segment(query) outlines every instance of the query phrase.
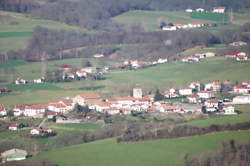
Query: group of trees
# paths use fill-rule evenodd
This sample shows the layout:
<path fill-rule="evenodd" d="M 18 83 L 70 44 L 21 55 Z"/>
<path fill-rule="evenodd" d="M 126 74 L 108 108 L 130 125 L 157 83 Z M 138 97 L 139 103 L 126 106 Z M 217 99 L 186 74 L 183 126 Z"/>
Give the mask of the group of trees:
<path fill-rule="evenodd" d="M 247 123 L 240 123 L 233 125 L 213 125 L 206 127 L 202 127 L 188 126 L 168 127 L 166 127 L 162 129 L 150 130 L 146 130 L 146 132 L 142 132 L 142 130 L 139 130 L 135 129 L 135 126 L 129 126 L 125 131 L 121 137 L 117 138 L 118 143 L 119 142 L 130 141 L 137 141 L 148 140 L 164 138 L 175 138 L 189 136 L 200 135 L 209 133 L 214 132 L 225 131 L 225 130 L 229 131 L 238 130 L 245 130 L 250 129 L 250 123 L 246 122 Z"/>
<path fill-rule="evenodd" d="M 250 151 L 250 143 L 249 143 L 245 145 L 237 145 L 235 141 L 234 140 L 230 140 L 230 141 L 222 143 L 222 148 L 217 152 L 208 153 L 201 155 L 198 157 L 189 157 L 187 153 L 184 159 L 184 163 L 179 166 L 237 166 L 245 166 L 249 165 L 250 161 L 250 155 L 249 157 Z"/>

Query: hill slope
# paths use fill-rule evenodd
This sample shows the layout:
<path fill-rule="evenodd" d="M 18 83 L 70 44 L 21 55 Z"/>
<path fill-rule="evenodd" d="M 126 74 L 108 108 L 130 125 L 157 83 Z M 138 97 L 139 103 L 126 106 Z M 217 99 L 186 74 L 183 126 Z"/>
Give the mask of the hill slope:
<path fill-rule="evenodd" d="M 131 143 L 127 143 L 117 144 L 114 139 L 109 139 L 86 144 L 78 145 L 61 149 L 54 151 L 42 153 L 35 157 L 31 161 L 37 158 L 47 158 L 60 165 L 61 166 L 84 166 L 88 165 L 101 166 L 128 166 L 126 165 L 135 166 L 160 166 L 164 165 L 169 166 L 181 162 L 186 153 L 193 155 L 211 150 L 219 146 L 221 142 L 230 139 L 235 139 L 241 143 L 246 143 L 250 133 L 250 131 L 239 131 L 237 132 L 224 132 L 205 135 L 199 136 L 187 137 L 175 139 L 166 139 L 144 142 Z"/>

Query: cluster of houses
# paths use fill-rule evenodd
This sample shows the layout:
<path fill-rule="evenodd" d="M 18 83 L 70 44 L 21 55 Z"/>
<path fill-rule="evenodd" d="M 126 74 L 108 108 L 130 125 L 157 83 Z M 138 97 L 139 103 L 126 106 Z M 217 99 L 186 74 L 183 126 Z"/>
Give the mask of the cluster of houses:
<path fill-rule="evenodd" d="M 188 56 L 181 59 L 183 60 L 180 61 L 185 62 L 198 62 L 202 59 L 216 56 L 216 54 L 212 52 L 206 52 L 208 53 L 203 53 L 197 54 L 199 53 L 192 55 Z"/>
<path fill-rule="evenodd" d="M 211 11 L 209 12 L 217 13 L 225 13 L 226 9 L 226 7 L 213 7 Z M 196 12 L 207 12 L 209 11 L 204 10 L 206 9 L 200 8 L 195 9 L 187 8 L 189 9 L 184 10 L 189 13 Z"/>
<path fill-rule="evenodd" d="M 35 79 L 33 80 L 26 80 L 22 78 L 18 77 L 17 79 L 16 77 L 15 84 L 18 85 L 22 84 L 35 83 L 43 83 L 44 81 L 44 77 Z"/>
<path fill-rule="evenodd" d="M 167 31 L 174 31 L 182 29 L 195 28 L 199 28 L 207 26 L 211 26 L 213 24 L 204 22 L 201 21 L 197 21 L 199 22 L 195 22 L 184 24 L 179 24 L 181 23 L 175 24 L 170 24 L 162 27 L 162 30 Z"/>
<path fill-rule="evenodd" d="M 144 68 L 159 64 L 167 63 L 168 61 L 168 59 L 166 58 L 159 58 L 158 60 L 151 62 L 147 61 L 133 60 L 126 60 L 121 63 L 117 64 L 114 64 L 115 69 L 116 68 L 127 69 L 137 69 Z"/>
<path fill-rule="evenodd" d="M 165 97 L 168 98 L 174 98 L 182 96 L 186 96 L 186 100 L 187 102 L 196 104 L 201 102 L 203 106 L 203 110 L 204 108 L 206 112 L 220 112 L 226 114 L 235 114 L 233 105 L 231 104 L 250 104 L 250 81 L 244 81 L 240 84 L 236 85 L 228 81 L 221 82 L 217 81 L 216 81 L 205 84 L 204 84 L 196 82 L 191 83 L 188 88 L 184 88 L 176 89 L 172 88 L 165 92 Z M 234 97 L 232 101 L 228 99 L 220 100 L 216 99 L 215 94 L 223 89 L 226 90 L 230 93 L 235 94 L 241 94 L 241 96 L 238 96 Z"/>
<path fill-rule="evenodd" d="M 244 52 L 227 52 L 229 53 L 225 54 L 225 57 L 228 58 L 233 58 L 237 60 L 235 61 L 248 61 L 249 59 L 248 54 Z"/>
<path fill-rule="evenodd" d="M 63 72 L 63 76 L 62 77 L 63 81 L 65 79 L 76 79 L 87 78 L 87 77 L 92 75 L 99 74 L 103 75 L 108 73 L 109 68 L 107 67 L 105 67 L 101 69 L 97 69 L 96 67 L 86 67 L 79 69 L 75 69 L 73 66 L 64 64 L 60 66 L 60 70 L 64 71 Z"/>

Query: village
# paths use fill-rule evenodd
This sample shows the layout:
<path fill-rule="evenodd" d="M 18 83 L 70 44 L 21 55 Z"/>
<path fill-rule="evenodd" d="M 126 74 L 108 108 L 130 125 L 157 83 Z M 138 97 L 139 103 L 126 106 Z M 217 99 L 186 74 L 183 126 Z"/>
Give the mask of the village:
<path fill-rule="evenodd" d="M 195 22 L 191 22 L 186 24 L 174 23 L 170 23 L 166 25 L 161 26 L 161 29 L 165 31 L 175 31 L 183 29 L 199 28 L 204 27 L 210 27 L 215 25 L 217 24 L 206 22 L 201 21 L 197 21 Z M 200 13 L 207 12 L 205 13 L 209 12 L 222 14 L 225 13 L 226 9 L 226 7 L 215 7 L 210 10 L 212 11 L 206 11 L 206 10 L 202 8 L 198 8 L 194 10 L 190 8 L 186 9 L 185 12 L 189 13 L 193 13 L 195 12 Z"/>

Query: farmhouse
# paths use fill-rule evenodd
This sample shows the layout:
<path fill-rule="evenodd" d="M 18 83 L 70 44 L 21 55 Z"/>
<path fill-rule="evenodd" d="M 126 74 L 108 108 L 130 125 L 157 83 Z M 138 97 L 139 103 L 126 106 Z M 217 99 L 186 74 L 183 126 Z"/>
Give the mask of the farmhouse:
<path fill-rule="evenodd" d="M 65 104 L 59 103 L 53 103 L 48 105 L 48 110 L 54 112 L 62 113 L 63 114 L 68 113 L 69 110 L 67 109 Z"/>
<path fill-rule="evenodd" d="M 21 105 L 17 105 L 16 107 L 15 105 L 15 109 L 14 107 L 13 112 L 14 116 L 19 116 L 23 115 L 25 110 L 25 106 Z"/>
<path fill-rule="evenodd" d="M 43 83 L 43 78 L 37 78 L 39 79 L 34 79 L 33 82 L 36 83 Z"/>
<path fill-rule="evenodd" d="M 226 7 L 214 7 L 212 10 L 213 13 L 224 13 L 226 9 Z"/>
<path fill-rule="evenodd" d="M 209 91 L 201 91 L 196 94 L 200 97 L 198 98 L 207 99 L 215 97 L 213 92 Z"/>
<path fill-rule="evenodd" d="M 86 78 L 87 76 L 87 72 L 81 70 L 77 70 L 76 73 L 77 77 L 82 78 Z"/>
<path fill-rule="evenodd" d="M 73 99 L 74 103 L 78 103 L 79 105 L 83 106 L 87 104 L 92 104 L 97 103 L 101 101 L 101 95 L 97 93 L 95 94 L 87 94 L 79 95 L 74 98 Z"/>
<path fill-rule="evenodd" d="M 201 83 L 197 82 L 192 82 L 191 84 L 190 82 L 189 88 L 191 88 L 196 91 L 198 91 L 202 90 L 202 86 L 203 86 Z"/>
<path fill-rule="evenodd" d="M 59 66 L 60 71 L 61 70 L 68 71 L 73 69 L 73 66 L 71 65 L 65 64 L 63 64 Z"/>
<path fill-rule="evenodd" d="M 15 84 L 19 85 L 20 84 L 26 84 L 27 82 L 25 79 L 21 78 L 16 78 L 15 83 Z"/>
<path fill-rule="evenodd" d="M 162 30 L 167 31 L 176 31 L 177 29 L 177 27 L 175 26 L 164 26 L 163 25 Z"/>
<path fill-rule="evenodd" d="M 245 86 L 249 87 L 250 85 L 250 80 L 246 81 L 244 81 L 243 80 L 242 85 Z"/>
<path fill-rule="evenodd" d="M 10 124 L 8 128 L 9 130 L 16 131 L 20 129 L 20 127 L 21 129 L 20 124 L 16 123 L 14 124 Z"/>
<path fill-rule="evenodd" d="M 4 105 L 0 106 L 0 116 L 6 116 L 7 114 L 7 112 L 4 106 L 2 106 Z"/>
<path fill-rule="evenodd" d="M 48 106 L 48 104 L 40 104 L 36 105 L 26 106 L 24 112 L 24 116 L 32 117 L 36 118 L 40 118 L 43 117 L 44 114 L 46 109 Z"/>
<path fill-rule="evenodd" d="M 234 87 L 234 93 L 245 94 L 249 94 L 250 92 L 250 87 L 240 86 L 242 85 L 237 85 L 235 86 Z"/>
<path fill-rule="evenodd" d="M 235 108 L 231 105 L 223 105 L 222 111 L 223 111 L 225 115 L 233 115 L 238 113 L 235 113 Z"/>
<path fill-rule="evenodd" d="M 247 61 L 248 60 L 248 56 L 247 55 L 243 53 L 239 53 L 236 57 L 236 60 L 239 61 Z"/>
<path fill-rule="evenodd" d="M 208 57 L 206 58 L 210 57 L 214 57 L 215 55 L 215 53 L 213 52 L 208 52 L 204 53 L 205 57 Z"/>
<path fill-rule="evenodd" d="M 238 52 L 230 52 L 226 54 L 225 57 L 228 58 L 236 58 L 236 56 L 240 53 Z"/>
<path fill-rule="evenodd" d="M 109 102 L 121 104 L 126 104 L 131 105 L 135 103 L 136 99 L 132 97 L 121 97 L 117 98 L 112 98 L 108 99 Z"/>
<path fill-rule="evenodd" d="M 6 151 L 2 153 L 1 152 L 1 157 L 4 164 L 4 162 L 13 161 L 17 161 L 26 159 L 27 154 L 28 155 L 27 151 L 19 149 L 13 148 L 15 149 L 11 149 Z"/>
<path fill-rule="evenodd" d="M 185 10 L 185 11 L 189 13 L 193 12 L 193 9 L 189 8 Z"/>
<path fill-rule="evenodd" d="M 191 103 L 198 103 L 198 95 L 192 94 L 194 95 L 188 95 L 187 98 L 188 102 Z"/>
<path fill-rule="evenodd" d="M 207 99 L 209 100 L 205 101 L 204 105 L 207 107 L 213 107 L 218 108 L 219 104 L 219 100 L 215 99 Z"/>
<path fill-rule="evenodd" d="M 196 12 L 203 12 L 206 11 L 202 8 L 198 8 L 197 7 Z"/>
<path fill-rule="evenodd" d="M 101 58 L 105 56 L 102 54 L 94 54 L 93 57 L 96 58 Z"/>
<path fill-rule="evenodd" d="M 233 98 L 233 103 L 236 104 L 250 104 L 250 95 L 245 95 L 247 96 L 237 96 Z"/>
<path fill-rule="evenodd" d="M 33 128 L 30 132 L 31 135 L 40 135 L 42 133 L 42 129 L 40 128 Z"/>
<path fill-rule="evenodd" d="M 93 74 L 97 72 L 96 68 L 94 67 L 84 67 L 86 68 L 82 68 L 81 71 L 84 72 L 88 73 L 89 74 Z"/>
<path fill-rule="evenodd" d="M 192 89 L 190 88 L 182 88 L 178 90 L 179 94 L 183 96 L 191 95 L 192 93 Z"/>

